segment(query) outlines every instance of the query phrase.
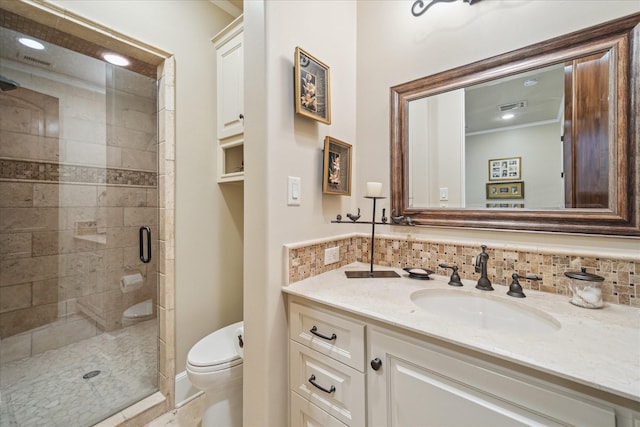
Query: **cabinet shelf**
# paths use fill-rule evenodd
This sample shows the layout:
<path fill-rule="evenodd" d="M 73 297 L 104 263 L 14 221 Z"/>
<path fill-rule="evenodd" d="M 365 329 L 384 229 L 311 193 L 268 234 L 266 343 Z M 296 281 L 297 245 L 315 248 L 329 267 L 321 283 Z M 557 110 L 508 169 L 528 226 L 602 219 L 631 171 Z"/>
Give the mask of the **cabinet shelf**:
<path fill-rule="evenodd" d="M 211 39 L 216 49 L 217 75 L 217 155 L 218 159 L 217 178 L 218 183 L 244 181 L 243 147 L 244 141 L 244 117 L 243 113 L 244 105 L 243 50 L 243 17 L 241 16 Z"/>

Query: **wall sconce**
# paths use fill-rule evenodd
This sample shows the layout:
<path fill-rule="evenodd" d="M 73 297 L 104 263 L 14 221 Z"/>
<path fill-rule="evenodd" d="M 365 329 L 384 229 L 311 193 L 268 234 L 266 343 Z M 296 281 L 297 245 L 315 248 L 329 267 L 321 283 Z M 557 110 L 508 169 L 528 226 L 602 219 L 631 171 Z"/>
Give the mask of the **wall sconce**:
<path fill-rule="evenodd" d="M 419 16 L 426 12 L 430 7 L 438 3 L 453 2 L 457 0 L 432 0 L 428 2 L 421 0 L 416 0 L 412 6 L 411 11 L 414 16 Z M 470 6 L 482 0 L 462 0 L 466 3 L 469 3 Z"/>

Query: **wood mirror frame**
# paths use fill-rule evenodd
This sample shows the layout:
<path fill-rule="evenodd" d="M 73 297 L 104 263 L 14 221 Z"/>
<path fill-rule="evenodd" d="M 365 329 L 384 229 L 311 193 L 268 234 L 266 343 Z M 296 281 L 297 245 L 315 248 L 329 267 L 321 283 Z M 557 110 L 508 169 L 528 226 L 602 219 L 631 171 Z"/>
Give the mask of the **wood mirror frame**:
<path fill-rule="evenodd" d="M 638 194 L 640 185 L 639 172 L 639 136 L 640 123 L 638 119 L 640 99 L 640 14 L 634 14 L 500 55 L 392 87 L 391 92 L 391 145 L 390 149 L 391 191 L 391 208 L 395 215 L 409 216 L 415 225 L 471 228 L 520 230 L 628 236 L 640 236 L 640 220 Z M 610 209 L 506 210 L 452 208 L 413 208 L 409 207 L 408 116 L 409 101 L 492 80 L 509 75 L 567 61 L 591 52 L 599 46 L 606 48 L 615 45 L 617 60 L 616 113 L 617 121 L 609 128 L 615 128 L 617 139 L 609 150 L 616 155 L 616 175 L 612 183 Z"/>

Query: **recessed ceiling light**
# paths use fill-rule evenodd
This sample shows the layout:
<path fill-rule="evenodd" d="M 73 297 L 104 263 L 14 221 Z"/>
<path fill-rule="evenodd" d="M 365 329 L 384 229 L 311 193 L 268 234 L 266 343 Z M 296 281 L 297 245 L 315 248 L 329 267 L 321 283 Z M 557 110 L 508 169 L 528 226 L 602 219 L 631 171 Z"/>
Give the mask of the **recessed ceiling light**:
<path fill-rule="evenodd" d="M 125 58 L 119 55 L 115 54 L 108 53 L 103 55 L 103 58 L 108 62 L 115 65 L 121 66 L 125 66 L 129 65 L 129 61 Z"/>
<path fill-rule="evenodd" d="M 505 120 L 511 119 L 515 117 L 516 116 L 512 113 L 508 113 L 501 116 L 501 118 Z"/>
<path fill-rule="evenodd" d="M 41 43 L 33 39 L 22 37 L 17 40 L 23 45 L 33 49 L 40 50 L 44 50 L 45 46 Z"/>
<path fill-rule="evenodd" d="M 538 84 L 538 79 L 536 78 L 532 78 L 524 81 L 523 85 L 526 87 L 534 86 Z"/>

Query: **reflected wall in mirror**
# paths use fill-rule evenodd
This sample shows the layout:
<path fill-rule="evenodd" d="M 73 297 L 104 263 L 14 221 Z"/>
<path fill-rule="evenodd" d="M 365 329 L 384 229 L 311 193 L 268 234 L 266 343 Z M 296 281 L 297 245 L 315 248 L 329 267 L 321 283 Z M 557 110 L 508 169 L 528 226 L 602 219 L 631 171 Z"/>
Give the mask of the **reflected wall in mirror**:
<path fill-rule="evenodd" d="M 635 118 L 638 113 L 638 38 L 640 13 L 495 57 L 396 86 L 391 89 L 391 168 L 392 208 L 397 214 L 410 215 L 418 225 L 433 225 L 571 232 L 622 235 L 640 235 L 638 224 L 638 132 Z M 510 181 L 527 188 L 525 197 L 502 198 L 497 204 L 486 190 L 493 181 Z M 491 166 L 492 159 L 519 159 L 517 173 Z"/>

